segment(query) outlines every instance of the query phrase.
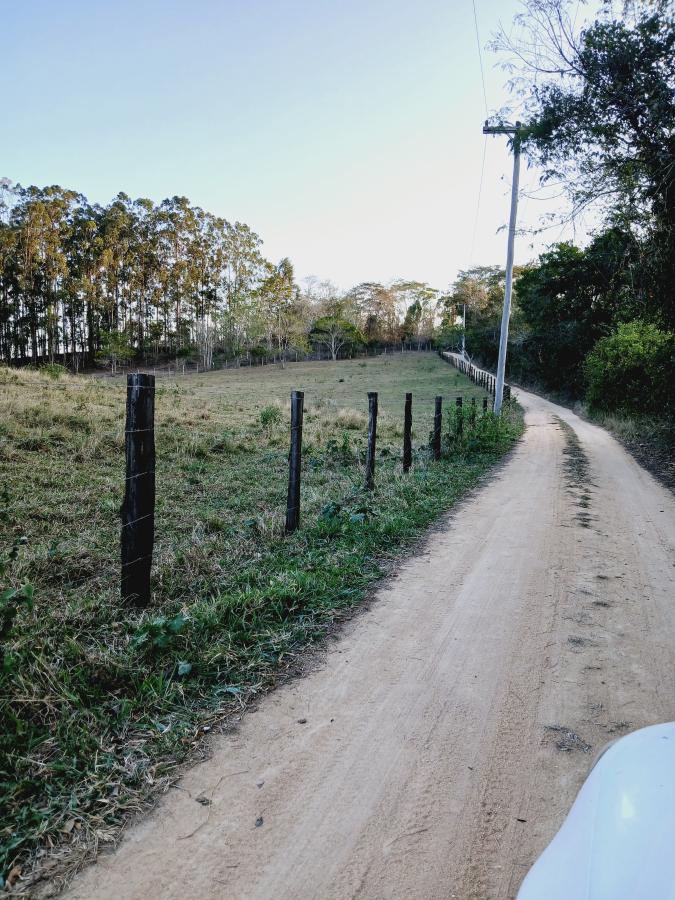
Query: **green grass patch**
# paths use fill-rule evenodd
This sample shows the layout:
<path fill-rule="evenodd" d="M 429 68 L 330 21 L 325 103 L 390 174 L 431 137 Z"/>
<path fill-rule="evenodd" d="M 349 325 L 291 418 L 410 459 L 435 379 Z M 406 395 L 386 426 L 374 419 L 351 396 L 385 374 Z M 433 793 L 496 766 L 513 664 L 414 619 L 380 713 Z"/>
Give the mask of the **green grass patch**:
<path fill-rule="evenodd" d="M 113 838 L 120 823 L 176 775 L 178 766 L 198 751 L 205 729 L 272 684 L 280 669 L 301 649 L 320 640 L 435 518 L 469 490 L 512 445 L 522 431 L 522 419 L 513 407 L 501 419 L 481 414 L 482 392 L 435 355 L 410 353 L 358 362 L 301 364 L 160 381 L 156 394 L 157 512 L 152 608 L 141 611 L 125 608 L 119 600 L 119 512 L 123 491 L 124 385 L 118 380 L 51 379 L 37 373 L 0 371 L 0 466 L 6 491 L 0 503 L 0 545 L 8 556 L 1 591 L 33 587 L 32 603 L 18 603 L 3 635 L 0 704 L 0 870 L 5 877 L 19 866 L 26 887 L 48 854 L 74 857 L 96 844 Z M 305 389 L 302 526 L 291 538 L 283 535 L 287 474 L 289 397 L 291 388 Z M 375 492 L 362 491 L 368 389 L 381 393 Z M 414 393 L 414 465 L 406 477 L 400 468 L 404 392 Z M 435 394 L 447 397 L 443 460 L 433 463 L 428 448 Z M 465 402 L 460 431 L 454 399 L 460 393 Z"/>

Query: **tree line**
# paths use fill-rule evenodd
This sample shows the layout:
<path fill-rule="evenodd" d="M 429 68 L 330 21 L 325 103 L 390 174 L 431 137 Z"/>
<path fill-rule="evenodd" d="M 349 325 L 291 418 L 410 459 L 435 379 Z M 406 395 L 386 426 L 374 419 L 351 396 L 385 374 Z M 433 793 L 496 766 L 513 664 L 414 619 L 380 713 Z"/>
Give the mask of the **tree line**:
<path fill-rule="evenodd" d="M 24 187 L 4 179 L 0 184 L 0 358 L 9 362 L 61 362 L 76 371 L 97 361 L 115 362 L 124 358 L 158 359 L 196 357 L 209 367 L 216 356 L 281 354 L 324 346 L 334 358 L 363 344 L 430 340 L 440 293 L 422 282 L 364 283 L 342 293 L 329 282 L 310 277 L 298 286 L 289 258 L 273 264 L 262 255 L 262 239 L 245 224 L 228 221 L 191 204 L 186 197 L 173 197 L 158 203 L 120 193 L 106 206 L 91 203 L 83 194 L 58 186 Z"/>

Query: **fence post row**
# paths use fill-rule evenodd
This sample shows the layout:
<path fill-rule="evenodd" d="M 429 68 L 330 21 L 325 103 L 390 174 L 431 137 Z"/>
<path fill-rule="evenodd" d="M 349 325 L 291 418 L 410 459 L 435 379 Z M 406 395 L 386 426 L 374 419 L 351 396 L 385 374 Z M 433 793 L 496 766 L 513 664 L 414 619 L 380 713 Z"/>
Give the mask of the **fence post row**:
<path fill-rule="evenodd" d="M 155 397 L 155 375 L 136 373 L 127 375 L 127 394 L 125 440 L 126 477 L 121 527 L 121 597 L 126 602 L 140 606 L 148 605 L 151 597 L 150 582 L 154 539 L 155 485 L 154 401 Z M 286 532 L 291 533 L 299 527 L 300 512 L 301 463 L 304 391 L 293 391 L 291 398 L 291 441 L 289 457 L 289 477 L 286 518 Z M 365 481 L 365 488 L 371 491 L 374 487 L 378 401 L 378 392 L 368 392 L 369 418 Z M 412 393 L 406 393 L 404 413 L 403 472 L 409 472 L 412 460 Z M 433 457 L 440 460 L 442 427 L 442 396 L 436 396 L 435 403 L 433 442 Z M 460 361 L 459 368 L 487 387 L 494 394 L 495 378 Z M 456 432 L 459 437 L 463 431 L 463 399 L 459 395 L 456 399 Z M 471 399 L 471 420 L 475 423 L 476 401 Z M 506 402 L 511 398 L 510 385 L 505 385 Z M 488 404 L 486 396 L 483 400 L 483 411 L 487 412 Z"/>
<path fill-rule="evenodd" d="M 147 374 L 128 374 L 125 435 L 125 453 L 126 471 L 125 492 L 121 515 L 121 595 L 124 602 L 139 606 L 148 605 L 151 597 L 150 584 L 154 538 L 155 484 L 154 404 L 155 398 L 155 376 Z"/>
<path fill-rule="evenodd" d="M 304 403 L 304 392 L 295 390 L 291 393 L 291 435 L 289 459 L 289 478 L 285 529 L 286 533 L 291 533 L 299 528 L 300 514 L 301 462 Z"/>
<path fill-rule="evenodd" d="M 405 399 L 404 414 L 403 454 L 403 472 L 406 473 L 410 470 L 412 458 L 412 393 L 406 393 Z"/>
<path fill-rule="evenodd" d="M 485 371 L 477 369 L 473 364 L 469 363 L 462 359 L 457 359 L 452 353 L 445 357 L 440 350 L 439 354 L 461 372 L 467 375 L 478 385 L 490 394 L 494 396 L 496 391 L 496 378 L 491 374 Z M 511 386 L 505 383 L 504 388 L 504 396 L 505 402 L 511 401 Z M 484 410 L 486 407 L 486 401 L 484 398 Z"/>
<path fill-rule="evenodd" d="M 439 460 L 441 455 L 441 440 L 442 418 L 442 396 L 435 396 L 435 403 L 434 425 L 433 438 L 433 456 L 434 460 Z"/>
<path fill-rule="evenodd" d="M 374 486 L 377 418 L 378 410 L 378 396 L 377 392 L 368 392 L 369 412 L 368 439 L 366 462 L 365 490 L 373 490 Z"/>

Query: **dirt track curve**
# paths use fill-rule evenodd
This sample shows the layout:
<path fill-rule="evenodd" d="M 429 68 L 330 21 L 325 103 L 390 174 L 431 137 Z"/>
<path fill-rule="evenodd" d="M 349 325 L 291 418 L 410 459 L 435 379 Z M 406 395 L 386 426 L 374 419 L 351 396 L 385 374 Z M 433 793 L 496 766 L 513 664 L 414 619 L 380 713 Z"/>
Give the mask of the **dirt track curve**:
<path fill-rule="evenodd" d="M 103 855 L 70 886 L 70 900 L 185 898 L 324 900 L 399 898 L 477 900 L 513 898 L 526 871 L 560 825 L 597 750 L 613 737 L 646 724 L 675 719 L 675 498 L 639 467 L 605 431 L 540 398 L 518 391 L 529 428 L 505 466 L 433 533 L 421 552 L 384 585 L 370 609 L 353 620 L 314 671 L 263 699 L 256 714 L 246 714 L 237 733 L 214 740 L 212 759 L 192 769 L 149 818 L 131 829 L 115 854 Z M 569 432 L 556 417 L 570 424 L 581 446 L 569 453 Z"/>

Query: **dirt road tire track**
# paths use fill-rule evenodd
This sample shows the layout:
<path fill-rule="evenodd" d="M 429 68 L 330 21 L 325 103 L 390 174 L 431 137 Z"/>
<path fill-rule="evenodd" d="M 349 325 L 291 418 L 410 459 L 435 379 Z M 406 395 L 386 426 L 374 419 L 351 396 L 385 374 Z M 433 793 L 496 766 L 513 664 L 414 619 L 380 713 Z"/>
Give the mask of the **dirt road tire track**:
<path fill-rule="evenodd" d="M 482 900 L 512 899 L 527 869 L 559 827 L 597 751 L 612 737 L 646 724 L 675 719 L 672 679 L 675 663 L 675 499 L 633 460 L 608 434 L 545 400 L 520 392 L 528 428 L 522 442 L 500 472 L 430 536 L 423 553 L 407 561 L 365 614 L 355 617 L 315 671 L 268 696 L 235 734 L 214 740 L 212 759 L 194 768 L 146 820 L 131 829 L 115 854 L 106 854 L 76 879 L 67 895 L 72 900 L 192 898 L 327 900 L 396 898 Z M 588 473 L 579 479 L 569 467 L 568 435 L 556 416 L 573 428 L 588 462 Z M 195 800 L 200 795 L 213 800 L 208 808 Z"/>

